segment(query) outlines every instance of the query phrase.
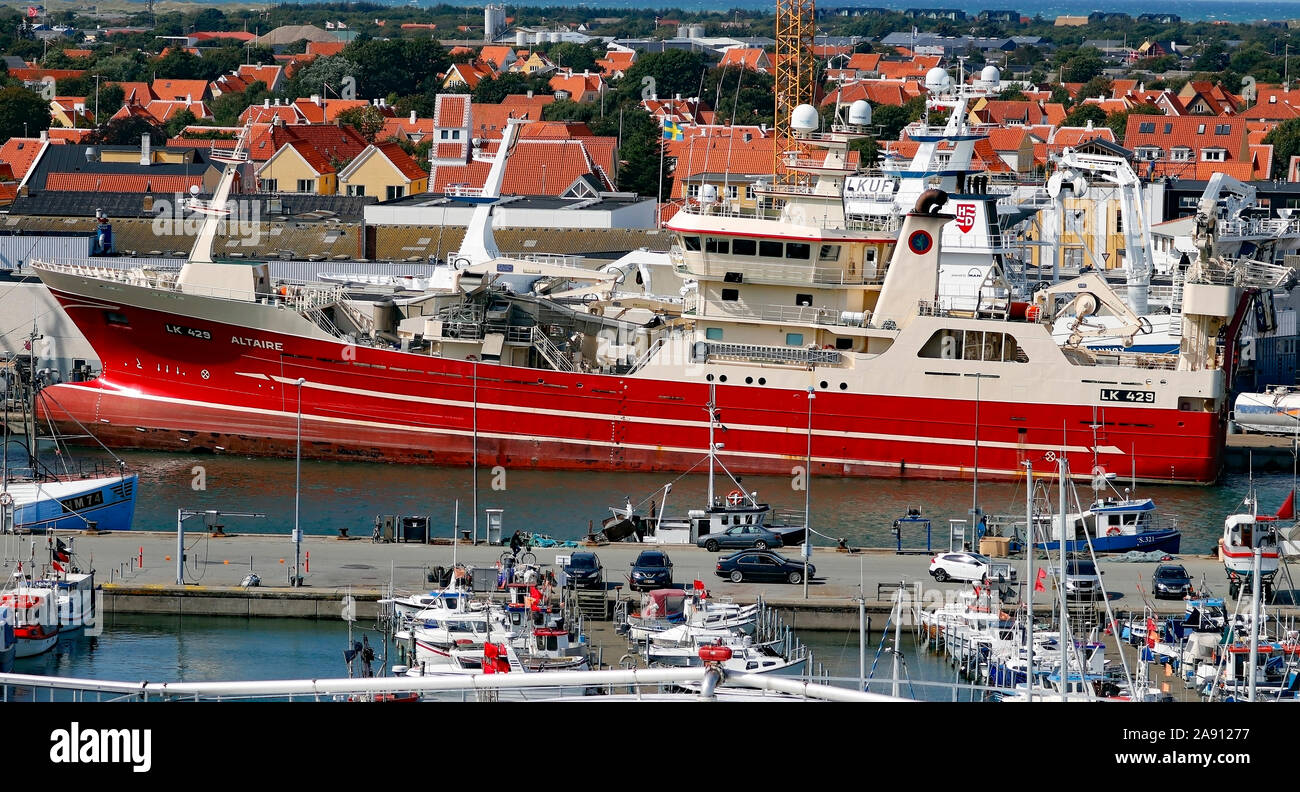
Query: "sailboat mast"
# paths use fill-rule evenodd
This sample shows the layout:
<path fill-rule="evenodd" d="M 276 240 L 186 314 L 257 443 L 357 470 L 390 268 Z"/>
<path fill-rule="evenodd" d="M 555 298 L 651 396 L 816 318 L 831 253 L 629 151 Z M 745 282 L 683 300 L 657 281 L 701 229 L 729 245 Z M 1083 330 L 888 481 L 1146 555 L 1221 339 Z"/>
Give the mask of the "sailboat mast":
<path fill-rule="evenodd" d="M 715 401 L 716 387 L 713 383 L 709 385 L 709 399 L 706 407 L 708 414 L 708 454 L 709 464 L 708 487 L 708 508 L 713 508 L 715 501 L 714 481 L 715 461 L 715 447 L 714 436 L 715 414 Z"/>
<path fill-rule="evenodd" d="M 1034 546 L 1032 461 L 1026 460 L 1024 464 L 1026 469 L 1026 516 L 1027 520 L 1026 571 L 1026 679 L 1031 702 L 1033 689 L 1033 596 L 1035 580 L 1034 575 Z"/>
<path fill-rule="evenodd" d="M 1066 472 L 1065 449 L 1063 445 L 1058 461 L 1059 533 L 1060 561 L 1060 574 L 1058 584 L 1060 595 L 1059 643 L 1061 652 L 1059 677 L 1062 700 L 1066 700 L 1068 687 L 1068 645 L 1069 637 L 1067 629 L 1066 599 L 1067 595 L 1066 588 L 1067 571 L 1066 552 Z"/>

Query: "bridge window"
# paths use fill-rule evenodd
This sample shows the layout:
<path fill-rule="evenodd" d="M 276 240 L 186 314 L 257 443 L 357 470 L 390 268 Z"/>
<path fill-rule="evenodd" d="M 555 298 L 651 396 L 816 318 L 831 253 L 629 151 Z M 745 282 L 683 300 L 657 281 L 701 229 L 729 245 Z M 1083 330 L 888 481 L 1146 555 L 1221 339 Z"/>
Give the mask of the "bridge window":
<path fill-rule="evenodd" d="M 709 340 L 720 341 L 723 337 L 723 328 L 711 327 L 706 329 L 705 334 L 706 339 Z"/>
<path fill-rule="evenodd" d="M 796 294 L 795 305 L 802 307 L 808 307 L 812 306 L 813 302 L 811 294 Z"/>
<path fill-rule="evenodd" d="M 757 251 L 757 244 L 755 239 L 736 239 L 732 241 L 732 251 L 733 255 L 742 256 L 754 256 Z"/>
<path fill-rule="evenodd" d="M 1000 362 L 1028 362 L 1028 358 L 1013 336 L 998 332 L 951 330 L 940 330 L 935 332 L 918 353 L 918 357 L 957 360 L 974 360 Z"/>
<path fill-rule="evenodd" d="M 820 247 L 819 258 L 820 261 L 837 261 L 840 256 L 840 245 L 823 245 Z"/>
<path fill-rule="evenodd" d="M 696 236 L 684 236 L 682 239 L 685 250 L 695 252 L 701 251 L 700 237 Z"/>
<path fill-rule="evenodd" d="M 725 239 L 710 238 L 706 238 L 706 252 L 716 254 L 728 254 L 730 249 L 729 240 Z"/>
<path fill-rule="evenodd" d="M 803 346 L 804 341 L 804 337 L 802 333 L 786 333 L 786 345 L 791 346 Z"/>
<path fill-rule="evenodd" d="M 721 290 L 721 299 L 724 301 L 738 301 L 738 289 L 731 289 L 725 288 Z"/>
<path fill-rule="evenodd" d="M 791 259 L 806 260 L 810 258 L 811 249 L 809 243 L 786 243 L 786 257 Z"/>
<path fill-rule="evenodd" d="M 765 240 L 759 240 L 759 257 L 781 258 L 784 254 L 784 245 L 780 242 Z"/>

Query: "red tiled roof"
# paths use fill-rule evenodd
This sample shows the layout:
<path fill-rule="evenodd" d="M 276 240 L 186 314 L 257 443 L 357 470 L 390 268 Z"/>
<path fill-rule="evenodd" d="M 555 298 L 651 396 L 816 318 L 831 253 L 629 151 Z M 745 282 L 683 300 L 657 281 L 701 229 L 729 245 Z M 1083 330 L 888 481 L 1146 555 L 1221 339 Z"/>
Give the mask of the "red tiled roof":
<path fill-rule="evenodd" d="M 405 178 L 412 180 L 427 178 L 429 174 L 412 159 L 397 143 L 385 142 L 374 145 L 376 149 L 394 165 Z"/>
<path fill-rule="evenodd" d="M 64 55 L 70 58 L 83 58 L 92 56 L 92 50 L 88 49 L 75 49 L 70 48 L 62 50 Z"/>
<path fill-rule="evenodd" d="M 197 119 L 204 118 L 210 118 L 211 114 L 204 102 L 200 101 L 195 102 L 155 100 L 149 103 L 145 108 L 149 114 L 160 122 L 165 122 L 177 113 L 183 110 L 189 110 Z"/>
<path fill-rule="evenodd" d="M 851 56 L 844 68 L 857 71 L 877 71 L 882 57 L 879 53 L 856 53 Z"/>
<path fill-rule="evenodd" d="M 448 73 L 449 78 L 454 72 L 457 79 L 452 80 L 453 84 L 458 82 L 463 84 L 472 91 L 483 78 L 493 76 L 490 67 L 482 66 L 471 63 L 452 63 Z"/>
<path fill-rule="evenodd" d="M 295 123 L 303 120 L 295 107 L 291 105 L 251 105 L 241 113 L 239 119 L 242 125 L 251 122 L 257 124 L 270 123 L 277 119 L 285 123 Z"/>
<path fill-rule="evenodd" d="M 283 73 L 284 67 L 280 65 L 266 65 L 246 64 L 240 66 L 237 71 L 239 76 L 248 84 L 257 81 L 263 82 L 270 91 L 276 89 Z"/>
<path fill-rule="evenodd" d="M 551 77 L 548 83 L 553 92 L 567 91 L 572 101 L 583 101 L 583 97 L 593 93 L 599 94 L 603 87 L 603 78 L 598 74 L 572 74 L 558 74 Z"/>
<path fill-rule="evenodd" d="M 184 80 L 156 79 L 151 84 L 151 90 L 158 99 L 169 100 L 184 100 L 189 97 L 196 101 L 205 99 L 209 94 L 209 86 L 206 80 Z"/>
<path fill-rule="evenodd" d="M 48 76 L 56 80 L 63 80 L 85 76 L 87 70 L 71 69 L 50 69 L 29 67 L 11 69 L 8 73 L 10 77 L 26 82 L 39 82 Z"/>
<path fill-rule="evenodd" d="M 344 42 L 312 42 L 308 41 L 305 53 L 318 56 L 328 56 L 340 54 L 347 44 Z"/>
<path fill-rule="evenodd" d="M 17 184 L 12 184 L 0 183 L 0 205 L 9 205 L 17 198 Z"/>
<path fill-rule="evenodd" d="M 257 37 L 255 34 L 244 31 L 204 31 L 186 34 L 190 37 L 198 41 L 220 39 L 232 39 L 240 41 L 249 41 Z"/>
<path fill-rule="evenodd" d="M 45 190 L 61 192 L 126 192 L 131 193 L 154 192 L 187 192 L 191 186 L 203 186 L 202 174 L 185 175 L 79 173 L 49 173 L 46 177 Z"/>
<path fill-rule="evenodd" d="M 734 146 L 730 136 L 692 137 L 682 141 L 667 141 L 666 155 L 677 158 L 673 176 L 672 198 L 682 198 L 685 181 L 698 174 L 713 172 L 719 173 L 728 171 L 740 174 L 772 174 L 774 170 L 774 139 L 769 137 L 755 138 L 743 146 Z"/>
<path fill-rule="evenodd" d="M 1017 151 L 1021 146 L 1026 136 L 1031 134 L 1025 127 L 998 127 L 988 131 L 988 137 L 991 147 L 998 152 L 1006 152 Z"/>
<path fill-rule="evenodd" d="M 148 83 L 142 82 L 105 82 L 105 87 L 113 85 L 119 86 L 123 91 L 123 96 L 124 102 L 129 102 L 133 101 L 139 104 L 147 104 L 148 102 L 158 98 L 153 92 Z"/>
<path fill-rule="evenodd" d="M 851 103 L 863 98 L 875 105 L 884 105 L 900 106 L 924 92 L 919 83 L 909 80 L 881 80 L 862 80 L 846 84 L 824 97 L 820 103 L 824 106 L 835 103 L 837 98 L 843 103 Z"/>
<path fill-rule="evenodd" d="M 426 137 L 434 131 L 434 118 L 417 118 L 412 123 L 408 117 L 385 119 L 384 124 L 377 136 L 378 140 L 386 140 L 403 138 L 408 139 L 417 137 L 422 138 Z"/>
<path fill-rule="evenodd" d="M 293 140 L 285 145 L 294 151 L 318 174 L 333 173 L 335 169 L 328 159 L 307 142 L 299 140 Z"/>
<path fill-rule="evenodd" d="M 16 137 L 4 142 L 0 147 L 0 162 L 4 162 L 10 165 L 15 179 L 21 181 L 26 175 L 42 151 L 45 143 L 37 138 L 26 138 Z"/>
<path fill-rule="evenodd" d="M 1030 125 L 1047 124 L 1058 125 L 1063 121 L 1066 114 L 1063 106 L 1058 103 L 1045 103 L 1017 100 L 990 100 L 975 113 L 981 122 L 1003 126 L 1011 124 Z"/>
<path fill-rule="evenodd" d="M 604 58 L 596 61 L 605 76 L 610 77 L 625 71 L 633 65 L 636 55 L 636 51 L 608 50 Z"/>
<path fill-rule="evenodd" d="M 470 136 L 488 140 L 500 138 L 506 125 L 507 118 L 527 118 L 533 120 L 540 120 L 544 106 L 555 101 L 552 95 L 536 95 L 530 100 L 524 95 L 510 95 L 499 104 L 472 103 Z"/>
<path fill-rule="evenodd" d="M 457 128 L 469 126 L 471 101 L 470 96 L 458 94 L 438 94 L 435 105 L 434 126 L 440 128 Z"/>
<path fill-rule="evenodd" d="M 1300 91 L 1292 95 L 1273 94 L 1272 98 L 1276 101 L 1260 101 L 1241 113 L 1241 117 L 1253 120 L 1270 121 L 1281 121 L 1300 116 Z M 1293 100 L 1297 104 L 1292 104 L 1289 100 Z"/>
<path fill-rule="evenodd" d="M 1116 142 L 1113 130 L 1106 126 L 1084 127 L 1057 127 L 1048 141 L 1053 148 L 1069 147 L 1074 148 L 1092 140 L 1101 139 L 1112 143 Z"/>
<path fill-rule="evenodd" d="M 449 142 L 445 143 L 440 142 L 435 145 L 434 158 L 443 159 L 464 159 L 466 155 L 465 143 Z"/>
<path fill-rule="evenodd" d="M 507 61 L 513 60 L 515 54 L 512 46 L 484 46 L 479 53 L 479 60 L 491 64 L 494 70 L 499 72 L 507 65 Z"/>
<path fill-rule="evenodd" d="M 752 70 L 765 70 L 770 68 L 771 63 L 766 53 L 760 48 L 733 47 L 724 51 L 722 60 L 718 63 L 720 67 L 737 66 Z"/>
<path fill-rule="evenodd" d="M 51 142 L 58 143 L 68 143 L 77 144 L 82 142 L 95 131 L 91 129 L 52 128 L 47 131 Z"/>
<path fill-rule="evenodd" d="M 543 140 L 519 140 L 507 163 L 502 190 L 503 194 L 520 195 L 560 195 L 578 178 L 587 174 L 595 174 L 608 189 L 612 189 L 608 175 L 594 162 L 582 141 L 570 140 Z M 483 162 L 471 162 L 465 165 L 434 167 L 430 180 L 430 192 L 446 192 L 456 186 L 482 187 L 491 164 Z"/>

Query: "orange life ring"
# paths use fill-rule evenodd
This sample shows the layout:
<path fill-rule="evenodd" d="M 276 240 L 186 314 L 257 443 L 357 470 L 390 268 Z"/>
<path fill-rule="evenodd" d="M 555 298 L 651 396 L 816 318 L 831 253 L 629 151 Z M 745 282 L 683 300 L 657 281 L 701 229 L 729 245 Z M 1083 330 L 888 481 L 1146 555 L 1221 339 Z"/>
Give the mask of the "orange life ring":
<path fill-rule="evenodd" d="M 728 503 L 733 506 L 739 505 L 743 500 L 745 496 L 743 492 L 739 490 L 733 490 L 725 497 Z"/>
<path fill-rule="evenodd" d="M 1108 529 L 1106 534 L 1108 537 L 1112 537 L 1120 535 L 1121 531 L 1118 527 L 1113 526 Z"/>

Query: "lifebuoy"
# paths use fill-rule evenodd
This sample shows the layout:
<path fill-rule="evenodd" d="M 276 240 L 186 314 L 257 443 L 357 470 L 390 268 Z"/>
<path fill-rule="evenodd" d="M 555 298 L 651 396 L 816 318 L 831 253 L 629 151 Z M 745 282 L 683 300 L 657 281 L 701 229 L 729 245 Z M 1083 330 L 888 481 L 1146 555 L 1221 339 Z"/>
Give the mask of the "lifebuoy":
<path fill-rule="evenodd" d="M 466 356 L 465 360 L 468 362 L 475 362 L 479 359 L 477 355 L 470 354 Z"/>
<path fill-rule="evenodd" d="M 733 490 L 725 497 L 728 503 L 733 506 L 739 505 L 743 500 L 745 496 L 743 492 L 739 490 Z"/>
<path fill-rule="evenodd" d="M 1112 537 L 1120 535 L 1120 528 L 1113 526 L 1107 529 L 1106 535 L 1109 537 Z"/>

